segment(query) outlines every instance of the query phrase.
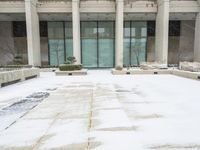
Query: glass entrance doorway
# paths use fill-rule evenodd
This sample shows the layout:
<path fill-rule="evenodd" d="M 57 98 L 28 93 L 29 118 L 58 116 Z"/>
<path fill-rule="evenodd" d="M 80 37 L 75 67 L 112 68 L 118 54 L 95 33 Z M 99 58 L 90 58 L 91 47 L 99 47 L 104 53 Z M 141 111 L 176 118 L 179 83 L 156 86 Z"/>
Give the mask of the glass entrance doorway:
<path fill-rule="evenodd" d="M 124 45 L 123 58 L 123 62 L 124 66 L 139 66 L 140 62 L 142 62 L 146 61 L 146 51 L 147 33 L 147 22 L 141 22 L 128 21 L 124 22 Z"/>
<path fill-rule="evenodd" d="M 91 68 L 109 68 L 114 66 L 114 22 L 110 21 L 90 21 L 84 22 L 85 21 L 81 22 L 81 42 L 82 62 L 84 66 L 84 67 Z"/>
<path fill-rule="evenodd" d="M 57 66 L 60 64 L 64 63 L 67 57 L 72 56 L 73 56 L 73 50 L 72 33 L 72 22 L 48 22 L 48 36 L 49 54 L 49 64 L 53 66 Z"/>

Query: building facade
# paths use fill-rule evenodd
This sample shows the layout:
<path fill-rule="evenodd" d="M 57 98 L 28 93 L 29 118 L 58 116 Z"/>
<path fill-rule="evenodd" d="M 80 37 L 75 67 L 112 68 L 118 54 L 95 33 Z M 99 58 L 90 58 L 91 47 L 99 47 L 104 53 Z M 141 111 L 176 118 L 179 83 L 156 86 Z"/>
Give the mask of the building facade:
<path fill-rule="evenodd" d="M 0 0 L 0 64 L 3 65 L 12 63 L 15 57 L 20 57 L 23 63 L 38 66 L 48 66 L 46 65 L 56 66 L 64 62 L 68 56 L 72 56 L 76 57 L 77 63 L 81 63 L 88 68 L 111 68 L 117 66 L 138 66 L 140 62 L 149 61 L 158 61 L 164 64 L 177 64 L 181 61 L 200 61 L 200 0 Z"/>

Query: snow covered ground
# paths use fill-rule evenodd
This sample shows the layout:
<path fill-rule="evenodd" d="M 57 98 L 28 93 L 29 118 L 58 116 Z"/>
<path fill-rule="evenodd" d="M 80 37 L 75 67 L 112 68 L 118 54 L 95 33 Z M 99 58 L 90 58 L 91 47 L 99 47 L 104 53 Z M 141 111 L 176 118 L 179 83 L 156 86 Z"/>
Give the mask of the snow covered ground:
<path fill-rule="evenodd" d="M 196 80 L 187 79 L 171 75 L 111 75 L 109 70 L 90 70 L 88 76 L 55 76 L 54 73 L 41 73 L 41 78 L 33 79 L 2 88 L 0 90 L 0 111 L 34 93 L 41 92 L 45 92 L 50 93 L 50 96 L 42 101 L 35 107 L 22 116 L 12 117 L 0 115 L 0 150 L 51 150 L 84 150 L 88 149 L 97 150 L 195 150 L 200 149 L 200 118 L 199 116 L 200 96 L 199 92 L 200 88 L 200 82 Z M 5 122 L 14 122 L 7 127 Z"/>

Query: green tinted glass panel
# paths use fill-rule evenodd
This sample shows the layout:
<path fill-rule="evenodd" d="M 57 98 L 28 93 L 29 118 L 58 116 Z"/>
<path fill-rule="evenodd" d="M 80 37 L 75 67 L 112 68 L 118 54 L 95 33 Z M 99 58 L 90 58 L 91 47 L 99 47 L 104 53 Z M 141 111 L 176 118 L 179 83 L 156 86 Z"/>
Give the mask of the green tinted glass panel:
<path fill-rule="evenodd" d="M 123 63 L 125 67 L 130 65 L 130 38 L 125 38 L 124 40 L 124 44 L 123 57 Z"/>
<path fill-rule="evenodd" d="M 85 67 L 113 67 L 114 65 L 114 22 L 106 22 L 102 21 L 96 22 L 93 21 L 89 22 L 81 22 L 81 34 L 82 54 L 82 62 Z"/>
<path fill-rule="evenodd" d="M 62 63 L 64 63 L 64 33 L 63 22 L 48 22 L 48 31 L 49 47 L 49 53 L 50 61 L 50 65 L 58 65 Z"/>
<path fill-rule="evenodd" d="M 129 65 L 133 66 L 137 66 L 141 64 L 139 63 L 146 61 L 146 45 L 147 27 L 146 22 L 135 22 L 131 21 L 133 22 L 125 22 L 124 29 L 124 52 L 123 61 L 125 66 Z M 130 33 L 130 36 L 127 35 Z"/>
<path fill-rule="evenodd" d="M 82 62 L 85 68 L 86 67 L 97 67 L 97 40 L 95 39 L 82 39 Z"/>
<path fill-rule="evenodd" d="M 50 53 L 49 51 L 50 55 L 49 53 L 50 57 L 50 65 L 54 65 L 56 66 L 62 63 L 64 63 L 64 41 L 62 40 L 49 39 L 49 47 Z"/>
<path fill-rule="evenodd" d="M 82 22 L 81 25 L 81 35 L 82 41 L 81 39 L 82 49 L 82 62 L 85 68 L 86 67 L 97 67 L 97 22 Z"/>
<path fill-rule="evenodd" d="M 81 34 L 82 38 L 97 38 L 97 22 L 81 22 Z"/>
<path fill-rule="evenodd" d="M 132 66 L 136 66 L 140 65 L 141 62 L 145 62 L 146 60 L 146 38 L 141 38 L 137 39 L 133 38 L 131 40 L 131 64 Z"/>
<path fill-rule="evenodd" d="M 99 44 L 98 48 L 99 46 L 99 67 L 113 67 L 114 65 L 114 43 L 113 39 L 99 39 L 98 44 Z"/>
<path fill-rule="evenodd" d="M 138 38 L 142 37 L 146 37 L 147 33 L 147 23 L 145 22 L 133 22 L 132 20 L 131 25 L 131 37 L 140 37 Z"/>
<path fill-rule="evenodd" d="M 72 38 L 73 37 L 72 28 L 72 22 L 65 22 L 65 38 Z"/>
<path fill-rule="evenodd" d="M 64 22 L 48 22 L 48 38 L 51 39 L 58 39 L 62 38 L 63 40 L 64 36 L 63 23 Z"/>
<path fill-rule="evenodd" d="M 66 58 L 72 56 L 73 56 L 73 41 L 72 26 L 72 22 L 65 22 L 65 46 L 66 54 Z"/>
<path fill-rule="evenodd" d="M 114 22 L 98 22 L 98 38 L 114 38 Z"/>
<path fill-rule="evenodd" d="M 73 56 L 73 39 L 65 39 L 66 49 L 66 58 L 72 56 Z"/>
<path fill-rule="evenodd" d="M 130 22 L 124 22 L 124 37 L 130 37 Z"/>

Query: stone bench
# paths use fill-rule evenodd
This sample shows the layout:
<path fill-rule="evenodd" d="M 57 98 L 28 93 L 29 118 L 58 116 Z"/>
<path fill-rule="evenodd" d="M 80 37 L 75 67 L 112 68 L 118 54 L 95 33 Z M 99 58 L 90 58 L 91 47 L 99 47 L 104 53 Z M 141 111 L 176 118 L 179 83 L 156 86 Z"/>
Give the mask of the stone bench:
<path fill-rule="evenodd" d="M 23 81 L 26 80 L 30 78 L 37 77 L 39 76 L 39 69 L 37 68 L 30 68 L 28 69 L 23 69 L 8 71 L 4 71 L 0 72 L 0 87 L 4 86 L 5 85 L 9 85 L 7 84 L 14 83 L 19 81 Z"/>
<path fill-rule="evenodd" d="M 120 70 L 112 69 L 111 72 L 114 75 L 126 75 L 124 74 L 136 75 L 141 74 L 139 75 L 147 74 L 145 75 L 149 74 L 153 75 L 154 74 L 170 74 L 182 77 L 193 79 L 200 80 L 200 72 L 195 72 L 187 71 L 176 69 L 155 69 L 149 70 L 135 69 L 131 69 L 127 70 L 127 69 Z"/>
<path fill-rule="evenodd" d="M 172 73 L 174 75 L 182 77 L 187 78 L 193 79 L 200 80 L 200 72 L 195 72 L 180 70 L 173 70 Z"/>
<path fill-rule="evenodd" d="M 144 70 L 148 70 L 161 69 L 167 69 L 167 67 L 168 69 L 167 64 L 163 64 L 159 62 L 142 62 L 140 65 L 140 69 Z"/>
<path fill-rule="evenodd" d="M 183 61 L 185 62 L 180 62 L 179 65 L 179 69 L 181 70 L 195 72 L 200 72 L 200 63 L 198 62 L 191 62 Z"/>
<path fill-rule="evenodd" d="M 165 69 L 161 70 L 163 69 L 158 70 L 160 69 L 145 70 L 139 69 L 131 69 L 127 70 L 127 69 L 120 70 L 112 69 L 111 72 L 113 75 L 123 75 L 128 74 L 126 75 L 131 74 L 170 74 L 171 72 L 171 70 Z"/>

